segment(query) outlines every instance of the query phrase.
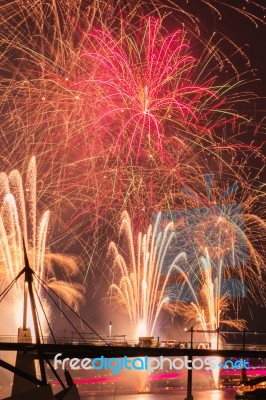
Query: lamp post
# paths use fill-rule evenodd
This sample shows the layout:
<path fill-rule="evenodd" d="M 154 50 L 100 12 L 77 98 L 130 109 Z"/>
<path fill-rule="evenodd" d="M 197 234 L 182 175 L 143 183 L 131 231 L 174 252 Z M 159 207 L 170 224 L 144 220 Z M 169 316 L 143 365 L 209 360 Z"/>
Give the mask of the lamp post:
<path fill-rule="evenodd" d="M 220 329 L 218 325 L 217 330 L 217 351 L 219 348 L 219 337 Z"/>
<path fill-rule="evenodd" d="M 193 334 L 194 332 L 193 325 L 190 330 L 191 335 L 190 338 L 190 354 L 188 358 L 189 361 L 191 361 L 187 364 L 191 366 L 190 370 L 188 367 L 187 380 L 187 395 L 185 399 L 186 400 L 192 400 L 194 399 L 192 393 L 192 360 L 193 342 Z"/>
<path fill-rule="evenodd" d="M 246 337 L 246 330 L 244 327 L 243 332 L 243 338 L 242 347 L 243 351 L 245 351 Z"/>
<path fill-rule="evenodd" d="M 111 339 L 112 331 L 112 323 L 110 320 L 109 329 L 109 336 Z"/>

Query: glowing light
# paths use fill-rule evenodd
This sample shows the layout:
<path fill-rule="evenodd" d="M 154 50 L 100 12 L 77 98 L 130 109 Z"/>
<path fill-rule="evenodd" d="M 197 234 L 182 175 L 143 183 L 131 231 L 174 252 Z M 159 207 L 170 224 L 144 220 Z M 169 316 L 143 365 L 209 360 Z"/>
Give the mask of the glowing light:
<path fill-rule="evenodd" d="M 112 283 L 109 290 L 110 296 L 116 304 L 122 305 L 126 309 L 132 324 L 136 328 L 135 335 L 137 339 L 139 335 L 146 336 L 152 336 L 160 313 L 163 308 L 167 310 L 169 298 L 165 293 L 171 272 L 175 269 L 178 264 L 186 261 L 186 255 L 182 253 L 176 256 L 174 261 L 171 264 L 167 273 L 163 276 L 163 261 L 164 255 L 173 238 L 173 233 L 167 229 L 171 226 L 171 222 L 167 227 L 164 233 L 158 231 L 158 227 L 160 216 L 159 214 L 154 228 L 150 225 L 145 235 L 139 232 L 136 239 L 131 226 L 131 221 L 127 212 L 123 212 L 121 219 L 120 235 L 125 238 L 128 248 L 128 261 L 122 256 L 114 242 L 110 242 L 109 253 L 113 260 L 112 270 L 116 282 L 120 274 L 120 281 L 117 283 Z"/>
<path fill-rule="evenodd" d="M 0 215 L 0 266 L 1 288 L 5 287 L 17 276 L 24 266 L 23 240 L 24 240 L 30 264 L 35 273 L 59 294 L 73 307 L 78 307 L 78 303 L 83 300 L 84 287 L 77 283 L 72 283 L 57 280 L 53 266 L 55 262 L 68 272 L 73 276 L 77 273 L 77 266 L 75 257 L 61 255 L 48 252 L 47 245 L 47 236 L 50 211 L 46 210 L 40 215 L 38 215 L 37 205 L 36 174 L 36 160 L 33 156 L 28 164 L 26 183 L 25 183 L 27 190 L 24 190 L 24 185 L 22 177 L 18 170 L 11 171 L 9 175 L 2 173 L 0 175 L 0 195 L 2 203 Z M 16 284 L 16 291 L 12 295 L 11 303 L 15 310 L 15 326 L 18 327 L 22 325 L 23 308 L 24 288 L 24 282 L 21 278 Z M 40 318 L 41 325 L 45 327 L 45 318 L 38 300 L 35 300 Z M 31 328 L 33 323 L 30 309 L 28 307 L 28 323 Z M 49 314 L 49 307 L 43 298 L 44 307 L 48 316 Z M 36 288 L 39 296 L 41 296 L 41 289 L 39 285 Z"/>

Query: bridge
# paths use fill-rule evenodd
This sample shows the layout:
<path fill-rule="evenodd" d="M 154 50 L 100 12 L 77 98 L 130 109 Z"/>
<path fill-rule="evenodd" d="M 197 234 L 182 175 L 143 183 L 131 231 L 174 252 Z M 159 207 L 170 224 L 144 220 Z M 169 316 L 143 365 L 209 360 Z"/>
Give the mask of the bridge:
<path fill-rule="evenodd" d="M 3 360 L 0 360 L 0 367 L 14 373 L 14 380 L 12 394 L 7 400 L 41 399 L 50 400 L 58 399 L 71 400 L 76 400 L 80 398 L 76 387 L 68 371 L 65 371 L 65 384 L 54 368 L 52 361 L 56 355 L 61 352 L 61 358 L 98 358 L 102 356 L 106 358 L 141 357 L 145 356 L 152 357 L 166 356 L 171 357 L 182 357 L 187 356 L 190 361 L 195 357 L 217 356 L 227 358 L 266 358 L 266 345 L 258 343 L 258 338 L 262 338 L 266 332 L 252 332 L 244 330 L 240 332 L 221 331 L 218 329 L 214 331 L 195 330 L 192 326 L 188 332 L 190 336 L 188 342 L 176 343 L 167 346 L 167 341 L 152 342 L 148 345 L 139 341 L 127 341 L 124 335 L 113 337 L 105 337 L 99 334 L 83 319 L 78 315 L 84 326 L 90 329 L 90 335 L 79 332 L 64 311 L 56 303 L 50 292 L 59 298 L 61 305 L 64 304 L 68 310 L 77 316 L 77 313 L 44 282 L 40 279 L 30 267 L 26 251 L 24 246 L 25 267 L 0 295 L 1 302 L 20 277 L 24 275 L 24 298 L 23 327 L 19 329 L 18 336 L 0 336 L 0 351 L 18 353 L 15 366 Z M 71 337 L 56 337 L 46 316 L 46 321 L 50 332 L 50 336 L 43 336 L 36 304 L 37 299 L 41 302 L 33 282 L 34 278 L 67 319 L 74 331 Z M 57 395 L 53 395 L 51 388 L 47 381 L 45 366 L 48 366 L 62 387 L 62 391 Z M 211 348 L 210 344 L 195 341 L 197 334 L 216 333 L 216 348 Z M 187 390 L 186 400 L 193 400 L 192 389 L 192 369 L 188 369 Z M 34 336 L 31 331 L 27 326 L 27 320 L 28 302 L 30 302 L 34 328 Z M 221 345 L 221 339 L 229 336 L 238 337 L 238 342 L 227 340 Z M 39 360 L 40 378 L 36 375 L 34 360 Z M 250 340 L 251 335 L 255 335 L 256 340 Z"/>
<path fill-rule="evenodd" d="M 38 359 L 40 350 L 46 359 L 54 359 L 55 354 L 62 353 L 64 357 L 72 358 L 73 357 L 83 358 L 87 357 L 96 358 L 103 356 L 106 358 L 115 357 L 137 357 L 146 356 L 153 357 L 168 356 L 179 357 L 186 356 L 191 357 L 195 356 L 199 357 L 216 356 L 227 358 L 266 358 L 266 345 L 253 343 L 247 345 L 231 343 L 224 343 L 221 348 L 216 349 L 209 348 L 202 342 L 193 342 L 192 347 L 190 342 L 182 343 L 185 347 L 162 347 L 162 342 L 157 342 L 155 346 L 141 346 L 138 341 L 125 341 L 124 343 L 112 341 L 111 344 L 108 343 L 109 337 L 102 338 L 107 342 L 78 340 L 73 341 L 73 337 L 59 337 L 51 338 L 50 336 L 44 337 L 42 343 L 36 343 L 23 339 L 18 340 L 17 336 L 0 336 L 0 351 L 20 351 L 33 353 L 35 358 Z M 266 336 L 266 332 L 254 332 L 254 334 Z M 220 335 L 224 336 L 229 333 L 221 331 Z M 199 332 L 203 333 L 203 331 L 194 331 L 194 334 Z M 238 334 L 243 333 L 244 332 L 237 332 Z"/>

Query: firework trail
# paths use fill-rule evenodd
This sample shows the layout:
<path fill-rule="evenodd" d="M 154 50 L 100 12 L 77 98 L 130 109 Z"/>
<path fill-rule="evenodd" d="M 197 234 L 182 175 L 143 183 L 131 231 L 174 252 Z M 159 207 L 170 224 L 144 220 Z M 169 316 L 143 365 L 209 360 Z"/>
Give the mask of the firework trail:
<path fill-rule="evenodd" d="M 175 239 L 172 253 L 184 251 L 188 254 L 192 252 L 192 256 L 198 263 L 198 257 L 208 257 L 212 260 L 222 260 L 225 278 L 239 278 L 249 286 L 249 298 L 260 303 L 264 298 L 263 279 L 265 268 L 263 244 L 266 238 L 265 207 L 261 200 L 266 197 L 262 187 L 258 186 L 256 192 L 252 191 L 248 184 L 247 177 L 238 183 L 230 181 L 224 181 L 224 177 L 229 175 L 221 169 L 220 181 L 214 181 L 214 174 L 205 175 L 206 188 L 202 185 L 204 178 L 202 177 L 193 188 L 186 186 L 176 194 L 172 193 L 172 200 L 168 199 L 166 204 L 161 203 L 159 208 L 171 210 L 165 213 L 165 223 L 174 222 Z M 256 286 L 260 284 L 260 292 L 263 298 L 260 298 Z M 217 272 L 219 261 L 216 267 Z"/>
<path fill-rule="evenodd" d="M 231 319 L 227 317 L 234 299 L 244 297 L 237 288 L 230 293 L 230 283 L 245 283 L 252 293 L 253 299 L 257 297 L 253 285 L 255 281 L 259 284 L 259 277 L 263 271 L 253 271 L 253 265 L 248 265 L 243 275 L 242 268 L 230 268 L 226 265 L 228 256 L 232 252 L 234 259 L 234 263 L 240 263 L 241 254 L 236 254 L 243 245 L 238 243 L 236 237 L 239 233 L 239 225 L 228 215 L 225 223 L 220 222 L 219 232 L 213 237 L 213 232 L 216 228 L 218 218 L 222 220 L 222 216 L 214 217 L 216 222 L 208 220 L 212 225 L 212 232 L 207 232 L 204 223 L 204 217 L 199 213 L 200 220 L 195 230 L 193 258 L 191 252 L 193 245 L 187 234 L 188 227 L 179 232 L 176 220 L 164 220 L 162 214 L 158 214 L 153 226 L 151 224 L 146 233 L 134 234 L 128 213 L 124 212 L 121 217 L 121 223 L 118 236 L 123 239 L 119 247 L 114 242 L 110 243 L 109 252 L 112 262 L 110 269 L 111 281 L 109 292 L 110 298 L 116 306 L 121 306 L 126 310 L 132 324 L 136 329 L 135 334 L 136 338 L 142 335 L 152 336 L 160 314 L 163 309 L 174 315 L 182 315 L 186 321 L 193 322 L 196 329 L 214 331 L 224 324 L 240 330 L 244 325 L 244 321 L 237 318 Z M 207 332 L 204 339 L 213 346 L 216 342 L 216 335 Z M 205 229 L 205 245 L 199 240 L 197 231 Z M 225 236 L 230 243 L 230 249 L 225 249 L 222 253 L 218 250 L 225 245 L 224 240 Z M 181 246 L 184 240 L 188 242 L 188 246 Z M 215 250 L 211 257 L 207 252 Z M 206 243 L 211 236 L 212 244 Z M 205 257 L 201 255 L 204 247 Z M 195 266 L 199 263 L 199 269 Z M 261 287 L 263 283 L 260 277 Z"/>
<path fill-rule="evenodd" d="M 265 267 L 263 256 L 263 250 L 258 243 L 258 237 L 263 243 L 265 239 L 266 227 L 264 219 L 265 209 L 261 208 L 259 213 L 261 218 L 251 212 L 252 202 L 260 203 L 259 199 L 255 199 L 248 190 L 241 190 L 236 183 L 223 185 L 223 190 L 214 184 L 213 175 L 205 175 L 207 194 L 203 195 L 202 190 L 198 193 L 190 187 L 185 187 L 180 195 L 179 211 L 168 213 L 163 225 L 172 221 L 174 225 L 175 237 L 165 257 L 166 271 L 167 265 L 181 249 L 186 252 L 188 262 L 185 270 L 177 266 L 176 284 L 172 284 L 166 292 L 169 298 L 168 310 L 174 314 L 179 314 L 186 323 L 192 324 L 195 329 L 203 331 L 204 341 L 210 344 L 211 348 L 216 348 L 218 341 L 221 348 L 224 338 L 217 336 L 217 331 L 225 326 L 239 330 L 245 328 L 245 321 L 238 317 L 241 302 L 244 297 L 257 304 L 265 303 L 265 285 L 264 281 Z M 218 369 L 213 371 L 214 383 L 218 385 L 219 373 Z M 236 318 L 228 318 L 234 312 Z"/>
<path fill-rule="evenodd" d="M 51 288 L 73 307 L 77 308 L 79 303 L 83 301 L 84 290 L 83 286 L 77 283 L 71 283 L 70 278 L 75 276 L 80 272 L 77 257 L 51 253 L 47 247 L 47 236 L 50 212 L 47 210 L 38 215 L 37 204 L 36 177 L 36 166 L 35 157 L 32 157 L 29 163 L 25 182 L 23 182 L 22 176 L 18 170 L 12 170 L 9 174 L 3 173 L 0 174 L 1 189 L 0 198 L 1 205 L 0 222 L 0 265 L 1 287 L 3 289 L 17 276 L 24 266 L 24 261 L 23 240 L 24 240 L 32 269 L 42 279 L 46 281 Z M 16 290 L 13 294 L 12 302 L 15 310 L 16 319 L 15 323 L 17 327 L 21 325 L 21 317 L 23 313 L 21 308 L 24 289 L 24 285 L 23 278 L 16 283 Z M 67 280 L 57 279 L 55 272 L 55 267 L 60 267 Z M 40 286 L 37 287 L 38 295 L 41 295 L 41 289 Z M 45 307 L 49 314 L 49 308 L 45 302 Z M 41 310 L 39 305 L 40 316 L 42 314 Z"/>
<path fill-rule="evenodd" d="M 233 204 L 229 203 L 226 217 L 222 209 L 217 209 L 218 215 L 213 216 L 203 215 L 202 210 L 198 211 L 196 227 L 184 226 L 184 218 L 163 220 L 163 214 L 159 213 L 153 227 L 149 227 L 146 234 L 139 233 L 136 238 L 132 229 L 130 217 L 127 212 L 122 213 L 119 235 L 124 238 L 126 250 L 122 253 L 115 243 L 111 242 L 109 249 L 113 262 L 110 269 L 114 276 L 114 281 L 110 287 L 110 296 L 117 303 L 125 307 L 133 326 L 141 327 L 143 334 L 152 335 L 160 312 L 163 308 L 174 314 L 181 314 L 188 320 L 200 325 L 202 330 L 216 330 L 222 323 L 240 329 L 244 322 L 238 319 L 229 319 L 224 317 L 234 297 L 239 299 L 244 296 L 236 287 L 234 293 L 230 293 L 229 282 L 236 286 L 236 282 L 245 284 L 249 291 L 249 298 L 259 302 L 264 293 L 263 279 L 264 263 L 262 259 L 238 220 L 247 220 L 250 216 L 237 214 Z M 243 260 L 243 246 L 247 246 L 249 260 Z M 207 335 L 206 340 L 212 344 L 216 335 Z M 260 232 L 265 236 L 265 225 L 261 219 L 257 227 L 264 224 L 263 228 Z M 256 288 L 259 284 L 261 288 L 259 297 Z M 186 305 L 185 297 L 192 299 Z M 117 284 L 117 271 L 121 277 Z M 196 267 L 199 262 L 201 271 Z M 234 267 L 230 266 L 232 262 Z"/>
<path fill-rule="evenodd" d="M 162 266 L 164 255 L 174 235 L 168 230 L 171 226 L 171 222 L 166 228 L 165 232 L 158 234 L 157 230 L 160 218 L 159 215 L 154 228 L 150 225 L 145 235 L 139 232 L 136 239 L 132 230 L 130 218 L 127 212 L 124 212 L 121 217 L 120 235 L 124 236 L 128 250 L 127 259 L 122 256 L 114 242 L 110 242 L 109 252 L 113 262 L 111 269 L 116 281 L 118 273 L 120 275 L 120 279 L 119 283 L 112 283 L 109 290 L 110 297 L 118 304 L 126 309 L 133 327 L 136 327 L 135 337 L 143 336 L 152 336 L 154 332 L 155 326 L 161 311 L 169 301 L 169 297 L 164 293 L 169 281 L 169 277 L 175 264 L 183 264 L 186 260 L 186 255 L 182 253 L 176 256 L 165 277 L 162 278 Z"/>
<path fill-rule="evenodd" d="M 223 280 L 222 271 L 222 260 L 218 261 L 219 269 L 218 277 L 214 272 L 213 265 L 207 251 L 207 256 L 199 258 L 201 273 L 196 277 L 199 290 L 195 290 L 195 277 L 190 281 L 187 275 L 180 271 L 185 281 L 188 285 L 192 299 L 191 303 L 183 302 L 178 302 L 177 307 L 174 306 L 176 312 L 178 307 L 178 312 L 184 319 L 186 323 L 191 323 L 194 329 L 203 331 L 204 340 L 210 348 L 215 349 L 217 346 L 222 347 L 223 338 L 218 336 L 218 330 L 223 326 L 239 330 L 245 328 L 245 321 L 238 318 L 227 318 L 230 311 L 230 305 L 233 300 L 229 292 L 222 293 Z M 220 370 L 216 367 L 212 372 L 215 385 L 218 388 Z M 220 362 L 220 358 L 216 356 L 217 364 Z"/>
<path fill-rule="evenodd" d="M 143 333 L 152 335 L 162 307 L 174 314 L 181 314 L 189 321 L 199 325 L 204 330 L 215 330 L 223 324 L 240 329 L 244 322 L 238 318 L 230 319 L 225 317 L 234 300 L 236 311 L 241 300 L 244 296 L 255 302 L 265 301 L 265 287 L 263 280 L 265 265 L 257 240 L 265 240 L 266 228 L 265 221 L 250 212 L 250 206 L 256 199 L 244 191 L 242 196 L 236 183 L 230 185 L 226 184 L 222 190 L 213 182 L 213 175 L 205 176 L 208 185 L 205 197 L 186 186 L 180 194 L 179 208 L 168 212 L 159 213 L 145 234 L 139 233 L 135 235 L 132 228 L 130 218 L 127 212 L 122 213 L 119 235 L 125 241 L 118 246 L 112 241 L 109 250 L 113 261 L 109 271 L 114 274 L 110 288 L 110 296 L 116 302 L 126 308 L 133 326 L 142 327 Z M 206 340 L 213 344 L 215 335 L 207 334 Z M 117 271 L 120 277 L 117 283 Z"/>
<path fill-rule="evenodd" d="M 224 162 L 224 153 L 220 149 L 224 143 L 220 137 L 227 131 L 226 145 L 235 148 L 240 144 L 238 138 L 246 131 L 235 109 L 236 100 L 246 101 L 253 95 L 239 92 L 244 79 L 238 74 L 225 83 L 216 78 L 227 59 L 220 53 L 218 44 L 209 39 L 200 50 L 202 56 L 198 57 L 191 48 L 196 38 L 186 34 L 183 26 L 170 35 L 164 30 L 163 5 L 155 2 L 150 11 L 141 3 L 128 2 L 124 9 L 120 3 L 95 1 L 91 4 L 79 1 L 69 2 L 54 1 L 45 3 L 37 1 L 31 2 L 16 1 L 2 7 L 2 29 L 1 43 L 4 50 L 1 56 L 3 78 L 1 82 L 3 119 L 1 140 L 4 149 L 3 156 L 9 163 L 14 164 L 18 153 L 23 147 L 23 157 L 28 158 L 32 153 L 37 154 L 47 188 L 46 194 L 56 200 L 58 210 L 63 201 L 68 204 L 72 218 L 68 217 L 69 223 L 76 227 L 77 233 L 86 224 L 89 231 L 101 219 L 107 220 L 108 212 L 120 213 L 125 207 L 132 213 L 142 201 L 145 209 L 156 204 L 171 191 L 161 181 L 172 181 L 174 186 L 191 179 L 192 171 L 199 171 L 203 160 L 214 156 L 217 162 Z M 177 4 L 179 15 L 193 17 L 190 13 Z M 217 2 L 201 2 L 211 9 Z M 138 190 L 148 184 L 151 190 Z"/>
<path fill-rule="evenodd" d="M 127 162 L 132 153 L 137 162 L 141 154 L 143 158 L 159 155 L 167 160 L 168 156 L 164 143 L 168 136 L 175 153 L 186 146 L 183 139 L 184 133 L 197 132 L 197 137 L 206 134 L 212 130 L 210 120 L 215 127 L 219 123 L 211 116 L 212 112 L 219 108 L 218 90 L 212 89 L 213 78 L 205 79 L 206 84 L 194 83 L 192 79 L 196 61 L 194 57 L 188 53 L 189 44 L 181 30 L 165 37 L 161 35 L 161 21 L 150 19 L 143 22 L 144 26 L 134 33 L 124 34 L 119 43 L 110 34 L 103 31 L 96 31 L 88 35 L 90 40 L 95 44 L 93 52 L 89 50 L 84 54 L 86 58 L 95 60 L 97 67 L 93 82 L 100 85 L 101 92 L 98 101 L 106 110 L 103 114 L 95 123 L 95 129 L 100 122 L 100 131 L 96 138 L 101 139 L 101 132 L 107 123 L 107 131 L 117 132 L 117 136 L 111 144 L 114 153 L 119 152 L 120 157 L 124 154 Z M 174 131 L 178 132 L 173 136 L 167 131 Z M 104 141 L 108 143 L 108 137 L 104 136 Z"/>
<path fill-rule="evenodd" d="M 37 155 L 47 200 L 52 200 L 57 213 L 63 213 L 63 207 L 68 226 L 73 226 L 78 237 L 85 230 L 101 235 L 97 225 L 111 226 L 113 219 L 126 208 L 135 221 L 139 216 L 138 224 L 148 221 L 155 210 L 177 208 L 183 198 L 181 188 L 189 183 L 202 194 L 201 175 L 207 171 L 222 171 L 228 178 L 241 181 L 246 189 L 245 215 L 251 260 L 255 262 L 251 280 L 262 270 L 263 259 L 258 238 L 265 229 L 264 221 L 258 217 L 264 199 L 261 187 L 254 189 L 249 186 L 251 178 L 244 170 L 250 161 L 251 153 L 262 165 L 265 160 L 250 140 L 243 137 L 258 132 L 258 126 L 251 121 L 249 116 L 241 115 L 236 111 L 239 104 L 255 100 L 256 96 L 245 89 L 246 75 L 238 72 L 234 64 L 234 55 L 238 54 L 245 63 L 249 62 L 243 51 L 228 38 L 221 39 L 211 32 L 207 37 L 202 36 L 200 19 L 190 9 L 189 3 L 152 1 L 150 7 L 141 2 L 93 1 L 28 1 L 16 0 L 0 6 L 1 30 L 0 34 L 1 58 L 1 131 L 0 142 L 3 149 L 1 161 L 6 170 L 16 168 L 33 154 Z M 234 7 L 229 1 L 201 0 L 200 4 L 221 18 L 223 7 L 237 12 L 255 24 L 264 23 L 262 12 L 264 8 L 252 1 L 245 5 L 246 9 Z M 37 236 L 28 243 L 28 250 L 32 252 L 35 265 L 44 257 L 45 237 L 48 221 L 48 211 L 43 226 L 43 239 L 40 256 L 36 256 Z M 131 319 L 146 314 L 148 321 L 147 330 L 153 330 L 154 315 L 150 309 L 136 311 L 137 305 Z M 167 12 L 177 11 L 173 19 L 179 22 L 171 34 L 167 30 Z M 231 45 L 233 56 L 223 53 L 223 40 Z M 13 221 L 14 229 L 19 225 L 26 233 L 25 222 L 20 215 L 20 222 Z M 224 71 L 230 65 L 230 77 L 224 82 Z M 28 237 L 32 237 L 37 225 L 36 218 Z M 16 208 L 23 209 L 23 204 L 20 200 Z M 184 207 L 189 207 L 189 201 L 184 201 Z M 56 279 L 50 284 L 59 286 Z M 144 282 L 149 276 L 141 275 Z M 96 237 L 92 246 L 97 247 Z M 17 232 L 15 237 L 22 242 Z M 251 231 L 256 233 L 252 239 Z"/>

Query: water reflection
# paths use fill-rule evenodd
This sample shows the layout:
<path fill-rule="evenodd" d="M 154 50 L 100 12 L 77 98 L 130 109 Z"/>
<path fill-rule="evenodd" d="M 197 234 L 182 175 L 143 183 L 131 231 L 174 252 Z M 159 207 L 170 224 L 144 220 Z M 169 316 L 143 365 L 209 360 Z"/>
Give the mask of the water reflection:
<path fill-rule="evenodd" d="M 165 392 L 154 394 L 132 394 L 116 395 L 112 394 L 106 395 L 100 394 L 82 397 L 82 400 L 162 400 L 162 398 L 166 400 L 184 400 L 186 397 L 186 391 L 177 391 L 173 393 Z M 229 390 L 218 390 L 198 391 L 194 391 L 193 395 L 195 400 L 235 400 L 235 392 L 234 388 Z"/>
<path fill-rule="evenodd" d="M 211 392 L 208 395 L 208 400 L 218 400 L 227 398 L 228 397 L 224 397 L 224 393 L 218 390 L 215 390 Z M 205 393 L 204 393 L 205 395 L 207 394 Z M 233 399 L 235 397 L 234 395 Z"/>

